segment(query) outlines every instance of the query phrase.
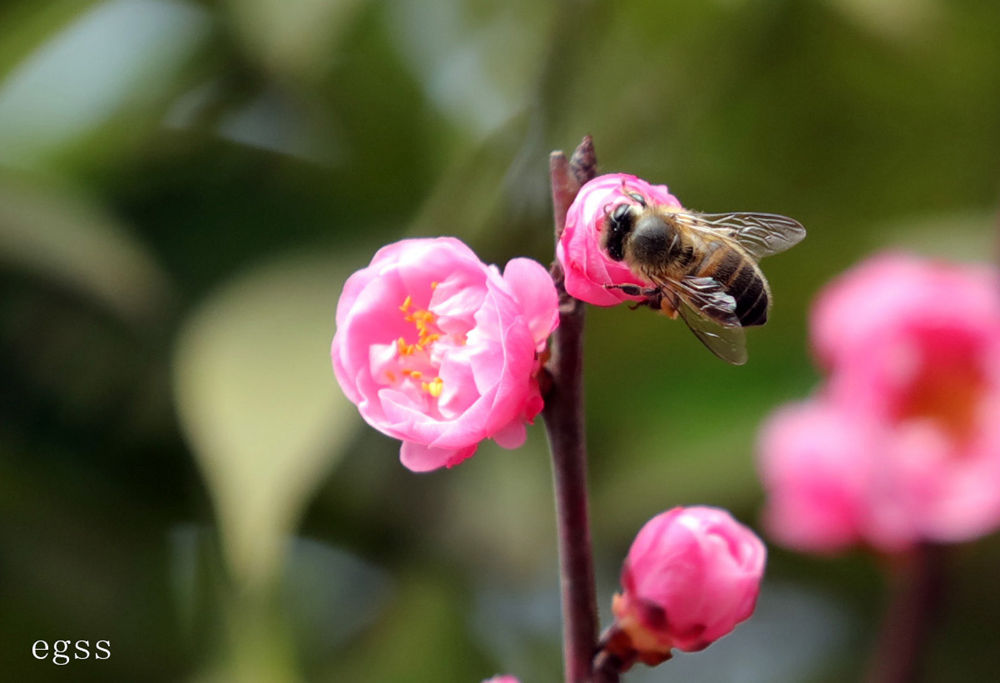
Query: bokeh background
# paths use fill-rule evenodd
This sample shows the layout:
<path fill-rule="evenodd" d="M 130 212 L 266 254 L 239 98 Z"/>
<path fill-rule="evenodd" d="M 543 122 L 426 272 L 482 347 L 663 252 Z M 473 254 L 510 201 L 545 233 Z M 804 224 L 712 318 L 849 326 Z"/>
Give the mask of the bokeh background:
<path fill-rule="evenodd" d="M 0 664 L 7 681 L 478 681 L 497 672 L 517 673 L 524 683 L 559 680 L 561 670 L 556 557 L 550 475 L 542 426 L 515 452 L 484 444 L 475 458 L 450 471 L 415 476 L 397 463 L 398 444 L 366 428 L 336 387 L 327 357 L 340 285 L 383 244 L 408 236 L 458 235 L 490 263 L 521 256 L 552 260 L 547 154 L 593 134 L 602 170 L 633 173 L 668 186 L 689 207 L 706 211 L 759 210 L 794 215 L 810 230 L 805 243 L 764 263 L 776 300 L 771 323 L 749 333 L 750 364 L 735 369 L 711 356 L 682 325 L 622 307 L 588 312 L 586 374 L 593 530 L 604 620 L 628 543 L 645 519 L 676 504 L 719 504 L 754 526 L 761 500 L 753 459 L 757 425 L 777 404 L 807 396 L 819 379 L 807 345 L 808 304 L 824 282 L 875 250 L 892 247 L 962 259 L 992 259 L 1000 179 L 1000 3 L 944 0 L 480 1 L 438 0 L 103 0 L 11 0 L 0 7 Z M 883 567 L 862 553 L 829 559 L 798 556 L 774 546 L 757 616 L 707 651 L 627 674 L 628 681 L 845 681 L 861 677 L 886 597 Z M 950 559 L 948 603 L 926 657 L 927 681 L 986 680 L 995 674 L 1000 544 L 995 536 L 957 550 Z M 62 668 L 30 656 L 37 639 L 110 639 L 110 661 L 74 661 Z"/>

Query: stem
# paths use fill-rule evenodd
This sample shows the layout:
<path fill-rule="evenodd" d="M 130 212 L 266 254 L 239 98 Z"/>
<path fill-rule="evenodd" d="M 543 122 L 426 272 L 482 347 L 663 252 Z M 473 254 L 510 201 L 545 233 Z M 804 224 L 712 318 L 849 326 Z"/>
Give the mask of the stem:
<path fill-rule="evenodd" d="M 594 669 L 593 683 L 619 683 L 620 679 L 620 674 L 623 668 L 622 662 L 615 656 L 605 651 L 601 651 L 596 656 L 593 663 Z"/>
<path fill-rule="evenodd" d="M 544 419 L 552 457 L 558 536 L 563 624 L 563 649 L 566 683 L 590 683 L 592 674 L 592 659 L 596 650 L 597 624 L 596 592 L 588 517 L 582 381 L 584 304 L 566 294 L 562 270 L 558 263 L 553 263 L 552 272 L 559 295 L 559 326 L 553 336 L 551 356 L 546 366 L 551 380 L 542 414 Z M 597 174 L 591 139 L 586 137 L 568 163 L 562 152 L 554 152 L 550 158 L 550 175 L 553 197 L 556 241 L 565 226 L 566 211 L 583 183 Z"/>
<path fill-rule="evenodd" d="M 945 548 L 925 543 L 915 549 L 902 568 L 884 619 L 878 645 L 867 679 L 868 683 L 908 683 L 918 679 L 920 655 L 926 647 L 934 625 L 940 616 L 943 599 Z"/>
<path fill-rule="evenodd" d="M 620 683 L 622 671 L 629 670 L 635 660 L 633 656 L 627 666 L 618 655 L 613 654 L 602 647 L 594 658 L 594 678 L 593 683 Z"/>

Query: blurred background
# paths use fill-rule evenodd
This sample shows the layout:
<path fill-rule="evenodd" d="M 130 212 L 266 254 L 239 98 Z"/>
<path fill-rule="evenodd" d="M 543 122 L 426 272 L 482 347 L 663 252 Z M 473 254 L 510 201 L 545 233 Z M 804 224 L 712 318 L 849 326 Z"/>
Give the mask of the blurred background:
<path fill-rule="evenodd" d="M 366 427 L 335 386 L 328 355 L 339 288 L 383 244 L 408 236 L 458 235 L 488 262 L 553 257 L 546 155 L 592 134 L 602 171 L 626 171 L 665 185 L 690 208 L 709 211 L 756 210 L 790 214 L 809 228 L 805 243 L 764 263 L 776 301 L 770 324 L 748 333 L 751 361 L 738 369 L 716 360 L 680 325 L 622 307 L 588 312 L 586 382 L 594 541 L 604 624 L 627 545 L 644 520 L 676 504 L 719 504 L 754 526 L 762 497 L 753 460 L 757 425 L 778 404 L 807 396 L 819 379 L 807 347 L 807 307 L 822 283 L 870 253 L 889 246 L 962 259 L 992 259 L 1000 178 L 1000 3 L 937 0 L 760 0 L 573 2 L 427 0 L 106 0 L 102 2 L 10 0 L 0 10 L 0 666 L 10 681 L 475 681 L 506 671 L 529 683 L 559 680 L 561 669 L 554 517 L 543 427 L 535 425 L 524 448 L 507 452 L 489 443 L 455 470 L 416 476 L 398 464 L 398 444 Z M 798 556 L 774 546 L 756 617 L 704 652 L 628 673 L 626 681 L 842 681 L 860 678 L 886 598 L 882 569 L 862 553 L 831 559 Z M 1000 542 L 992 536 L 953 555 L 947 608 L 926 658 L 928 681 L 985 680 L 994 672 Z M 57 665 L 30 655 L 36 640 L 110 640 L 111 658 Z"/>

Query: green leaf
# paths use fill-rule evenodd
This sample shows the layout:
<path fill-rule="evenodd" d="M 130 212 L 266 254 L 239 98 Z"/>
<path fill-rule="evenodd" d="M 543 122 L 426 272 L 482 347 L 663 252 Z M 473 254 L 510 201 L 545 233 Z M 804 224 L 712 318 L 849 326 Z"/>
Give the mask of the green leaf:
<path fill-rule="evenodd" d="M 160 96 L 173 75 L 208 35 L 209 23 L 206 12 L 194 4 L 165 0 L 110 0 L 89 9 L 41 45 L 14 67 L 0 84 L 0 164 L 22 168 L 47 168 L 61 152 L 97 130 L 119 112 Z"/>
<path fill-rule="evenodd" d="M 333 376 L 328 351 L 333 332 L 335 305 L 346 271 L 332 258 L 299 256 L 280 260 L 232 281 L 200 307 L 184 325 L 175 350 L 174 383 L 180 423 L 193 449 L 215 504 L 226 558 L 237 582 L 260 588 L 274 578 L 283 561 L 286 537 L 294 528 L 307 501 L 342 453 L 341 447 L 359 421 L 355 408 L 341 395 Z"/>
<path fill-rule="evenodd" d="M 53 281 L 133 322 L 145 322 L 160 312 L 170 292 L 167 277 L 142 244 L 135 240 L 128 230 L 85 199 L 57 188 L 44 186 L 36 179 L 31 183 L 11 175 L 0 175 L 0 263 Z"/>
<path fill-rule="evenodd" d="M 265 66 L 281 76 L 311 80 L 322 76 L 332 62 L 333 47 L 344 33 L 363 0 L 231 0 L 227 4 L 237 29 L 253 56 Z"/>

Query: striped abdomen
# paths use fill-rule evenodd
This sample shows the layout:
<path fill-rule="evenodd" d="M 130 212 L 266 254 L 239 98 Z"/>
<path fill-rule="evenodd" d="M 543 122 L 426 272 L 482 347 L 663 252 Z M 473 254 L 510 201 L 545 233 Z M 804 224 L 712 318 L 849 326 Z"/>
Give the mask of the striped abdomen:
<path fill-rule="evenodd" d="M 702 240 L 704 249 L 698 250 L 691 244 L 685 244 L 679 251 L 675 258 L 675 264 L 686 275 L 712 278 L 721 284 L 726 292 L 736 300 L 736 313 L 742 326 L 752 326 L 761 325 L 766 322 L 770 303 L 769 287 L 761 271 L 752 258 L 723 241 Z"/>

